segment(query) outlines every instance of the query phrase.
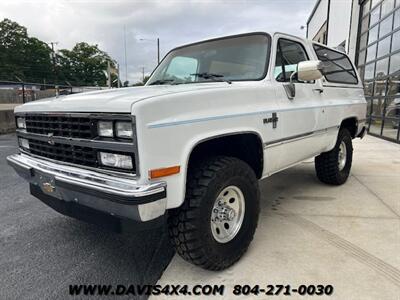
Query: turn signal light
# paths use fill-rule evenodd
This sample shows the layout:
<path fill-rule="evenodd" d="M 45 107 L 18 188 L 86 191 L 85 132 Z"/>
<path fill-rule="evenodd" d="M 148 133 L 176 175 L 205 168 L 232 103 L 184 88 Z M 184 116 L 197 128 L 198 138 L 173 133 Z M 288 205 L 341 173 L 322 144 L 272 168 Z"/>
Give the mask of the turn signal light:
<path fill-rule="evenodd" d="M 150 170 L 149 173 L 149 178 L 152 179 L 168 176 L 172 175 L 177 174 L 180 172 L 180 166 L 174 166 L 165 168 Z"/>

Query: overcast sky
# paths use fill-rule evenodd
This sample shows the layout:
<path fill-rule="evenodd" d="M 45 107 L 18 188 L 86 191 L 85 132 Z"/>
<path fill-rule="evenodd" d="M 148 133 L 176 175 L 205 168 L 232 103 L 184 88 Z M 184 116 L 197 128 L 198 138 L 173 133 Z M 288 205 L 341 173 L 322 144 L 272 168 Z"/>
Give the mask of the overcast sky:
<path fill-rule="evenodd" d="M 0 0 L 0 19 L 8 18 L 28 28 L 29 35 L 34 36 L 46 42 L 58 41 L 56 48 L 71 48 L 77 42 L 85 41 L 89 43 L 98 44 L 101 49 L 107 52 L 120 64 L 122 82 L 126 79 L 125 72 L 124 45 L 124 25 L 126 29 L 127 59 L 127 78 L 132 84 L 142 78 L 141 69 L 144 65 L 146 74 L 150 73 L 156 65 L 157 58 L 156 43 L 155 39 L 159 36 L 161 47 L 161 58 L 172 48 L 184 44 L 210 38 L 253 31 L 280 31 L 305 37 L 305 30 L 299 29 L 307 21 L 316 0 L 277 0 L 249 1 L 241 0 L 219 1 L 215 0 L 191 1 L 178 0 L 150 1 L 100 1 L 88 0 L 84 1 L 60 0 L 36 1 Z M 149 41 L 140 41 L 140 38 L 153 39 Z"/>

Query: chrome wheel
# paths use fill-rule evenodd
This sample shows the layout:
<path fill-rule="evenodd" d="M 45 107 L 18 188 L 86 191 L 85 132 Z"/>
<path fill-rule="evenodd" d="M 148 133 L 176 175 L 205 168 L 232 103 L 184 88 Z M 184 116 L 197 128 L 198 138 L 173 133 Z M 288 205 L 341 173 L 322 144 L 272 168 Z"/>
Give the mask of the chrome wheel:
<path fill-rule="evenodd" d="M 215 240 L 220 243 L 226 243 L 232 240 L 236 236 L 240 229 L 243 221 L 245 210 L 245 200 L 242 192 L 237 186 L 229 186 L 224 188 L 218 196 L 214 204 L 211 214 L 211 230 Z"/>
<path fill-rule="evenodd" d="M 342 171 L 344 168 L 346 164 L 347 156 L 347 152 L 346 145 L 344 141 L 342 141 L 339 147 L 338 158 L 338 165 L 339 171 Z"/>

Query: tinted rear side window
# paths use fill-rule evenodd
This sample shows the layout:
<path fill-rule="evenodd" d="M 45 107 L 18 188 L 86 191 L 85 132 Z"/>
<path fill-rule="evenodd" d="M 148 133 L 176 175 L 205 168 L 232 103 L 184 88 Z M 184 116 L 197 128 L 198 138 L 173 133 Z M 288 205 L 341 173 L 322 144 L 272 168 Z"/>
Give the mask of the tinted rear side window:
<path fill-rule="evenodd" d="M 323 62 L 324 68 L 324 74 L 327 81 L 335 83 L 353 84 L 357 84 L 358 82 L 356 73 L 349 59 L 345 54 L 314 44 L 313 46 L 319 60 Z"/>

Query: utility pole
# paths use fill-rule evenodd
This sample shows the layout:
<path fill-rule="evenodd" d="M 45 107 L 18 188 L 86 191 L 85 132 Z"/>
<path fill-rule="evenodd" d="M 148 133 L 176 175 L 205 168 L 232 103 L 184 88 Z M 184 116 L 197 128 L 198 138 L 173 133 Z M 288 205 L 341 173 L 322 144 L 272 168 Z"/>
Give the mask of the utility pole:
<path fill-rule="evenodd" d="M 145 78 L 144 73 L 144 69 L 146 68 L 142 67 L 142 81 L 144 84 L 144 76 Z"/>
<path fill-rule="evenodd" d="M 160 42 L 158 37 L 157 40 L 157 56 L 158 66 L 160 62 Z"/>
<path fill-rule="evenodd" d="M 143 41 L 152 41 L 152 42 L 156 41 L 157 43 L 157 66 L 160 62 L 160 40 L 158 37 L 156 40 L 154 39 L 141 38 L 138 40 Z"/>
<path fill-rule="evenodd" d="M 111 89 L 111 83 L 112 85 L 111 76 L 111 68 L 110 61 L 107 61 L 107 73 L 108 77 L 107 84 L 109 89 Z"/>
<path fill-rule="evenodd" d="M 56 56 L 54 48 L 55 47 L 53 46 L 58 44 L 58 42 L 48 42 L 50 43 L 47 43 L 51 45 L 52 53 L 53 66 L 54 74 L 54 83 L 57 84 L 58 82 L 58 77 L 56 63 Z"/>
<path fill-rule="evenodd" d="M 124 24 L 124 48 L 125 64 L 125 80 L 128 81 L 127 74 L 127 55 L 126 40 L 126 27 Z"/>
<path fill-rule="evenodd" d="M 118 63 L 117 66 L 117 84 L 118 88 L 122 87 L 120 85 L 120 68 Z"/>

